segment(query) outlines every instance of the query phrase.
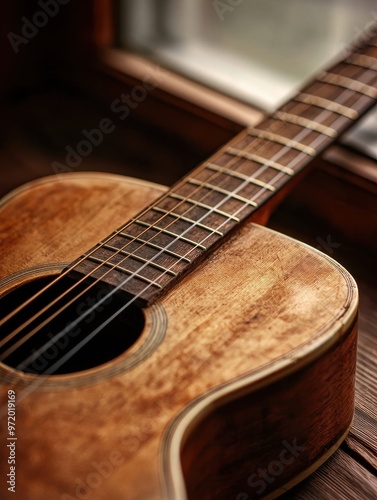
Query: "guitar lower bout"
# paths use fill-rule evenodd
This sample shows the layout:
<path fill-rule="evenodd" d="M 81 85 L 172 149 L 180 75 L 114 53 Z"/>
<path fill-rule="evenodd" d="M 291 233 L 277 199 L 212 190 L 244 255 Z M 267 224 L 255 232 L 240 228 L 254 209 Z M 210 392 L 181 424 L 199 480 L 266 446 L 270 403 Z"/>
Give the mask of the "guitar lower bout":
<path fill-rule="evenodd" d="M 273 381 L 269 378 L 256 381 L 246 377 L 212 391 L 192 403 L 170 424 L 164 439 L 161 468 L 165 471 L 164 482 L 166 498 L 187 498 L 247 500 L 258 498 L 276 498 L 307 477 L 321 465 L 336 451 L 347 435 L 352 424 L 354 409 L 354 377 L 356 361 L 357 327 L 356 322 L 345 338 L 330 349 L 325 355 L 291 374 L 281 373 L 282 378 Z"/>

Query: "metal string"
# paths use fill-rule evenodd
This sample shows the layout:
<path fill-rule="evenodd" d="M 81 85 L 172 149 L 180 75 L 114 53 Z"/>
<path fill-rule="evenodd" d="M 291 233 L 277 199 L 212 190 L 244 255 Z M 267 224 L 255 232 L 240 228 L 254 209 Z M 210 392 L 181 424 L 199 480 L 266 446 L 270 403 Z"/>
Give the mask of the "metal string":
<path fill-rule="evenodd" d="M 181 237 L 187 232 L 193 228 L 189 227 L 187 230 L 182 233 L 175 239 L 166 247 L 157 254 L 149 261 L 131 275 L 120 285 L 114 289 L 106 296 L 93 306 L 70 325 L 69 324 L 69 329 L 75 326 L 91 312 L 99 306 L 99 305 L 120 288 L 128 281 L 133 278 L 135 274 L 140 272 L 144 268 L 151 262 L 166 250 Z M 225 198 L 220 201 L 215 207 L 212 207 L 212 210 L 204 214 L 200 219 L 194 222 L 199 223 L 212 213 L 225 202 L 232 198 L 231 194 L 234 194 L 250 183 L 246 180 L 241 184 L 229 195 Z M 110 318 L 103 324 L 98 327 L 94 332 L 99 333 L 97 332 L 103 329 L 110 321 L 132 303 L 139 296 L 144 293 L 146 289 L 153 285 L 154 282 L 152 282 L 140 292 L 140 294 L 134 298 L 131 302 L 127 302 L 115 315 L 115 316 Z M 215 233 L 210 233 L 209 235 L 196 245 L 196 246 L 189 250 L 189 252 L 179 260 L 173 264 L 170 268 L 165 270 L 157 279 L 158 280 L 165 274 L 175 266 L 181 260 L 194 250 L 197 246 L 201 244 Z M 273 161 L 280 158 L 285 153 L 287 149 L 290 149 L 289 146 L 285 146 L 280 149 L 275 156 L 267 161 Z M 246 204 L 242 206 L 219 226 L 216 228 L 219 229 L 225 224 L 230 221 L 232 216 L 234 216 L 244 209 L 248 205 Z M 291 140 L 299 140 L 303 138 L 307 135 L 313 131 L 305 129 L 298 134 Z M 57 335 L 49 342 L 45 346 L 45 350 L 49 347 L 55 342 L 63 335 L 67 332 L 64 330 Z M 159 220 L 165 217 L 171 213 L 180 205 L 186 201 L 182 199 L 182 201 L 173 207 L 169 212 L 165 214 L 159 219 L 154 224 L 157 224 Z M 262 172 L 268 168 L 268 165 L 264 165 L 254 173 L 252 177 L 256 178 Z M 277 174 L 268 184 L 273 186 L 273 183 L 281 177 L 284 173 L 279 171 Z M 325 117 L 333 113 L 324 109 L 318 116 L 320 120 L 322 116 Z M 127 246 L 133 242 L 145 232 L 145 230 L 136 237 L 125 245 L 118 251 L 120 251 Z M 259 192 L 253 197 L 253 201 L 263 193 L 267 190 L 265 188 L 261 188 Z M 355 95 L 355 93 L 346 89 L 342 92 L 338 98 L 343 96 L 345 94 L 350 94 Z M 107 272 L 111 272 L 118 265 L 125 260 L 131 256 L 134 252 L 119 262 Z M 314 146 L 319 140 L 323 141 L 323 136 L 319 135 L 317 139 L 310 144 L 310 146 Z M 292 162 L 296 163 L 300 158 L 301 154 L 306 154 L 302 153 L 297 155 L 291 163 L 286 166 L 290 166 Z M 204 186 L 198 186 L 186 199 L 186 200 L 194 193 L 201 189 Z M 27 365 L 30 361 L 30 357 L 22 362 L 20 366 L 24 366 L 25 362 Z M 96 334 L 92 332 L 88 337 L 90 337 L 85 342 L 85 344 Z M 183 213 L 187 213 L 196 207 L 194 205 Z M 234 140 L 238 140 L 243 136 L 240 133 Z M 206 166 L 206 162 L 199 167 L 203 170 Z M 117 235 L 113 233 L 106 241 L 107 241 Z M 233 161 L 237 161 L 237 158 L 232 158 L 227 164 Z M 277 130 L 284 127 L 287 123 L 283 123 Z M 184 179 L 175 187 L 177 188 L 180 184 L 184 183 L 185 179 Z M 93 251 L 97 250 L 101 246 L 99 245 L 93 249 Z M 343 117 L 339 117 L 332 125 L 337 124 L 335 123 Z M 93 272 L 103 265 L 103 263 L 92 271 Z M 39 350 L 36 356 L 37 358 L 41 353 L 41 351 Z M 261 142 L 258 147 L 261 147 L 263 143 L 262 139 Z M 140 215 L 144 214 L 148 210 L 144 210 Z M 210 194 L 211 193 L 207 193 L 201 200 Z M 106 260 L 110 260 L 115 254 L 114 254 Z M 153 223 L 148 229 L 153 228 Z M 76 347 L 79 346 L 83 344 L 79 343 Z M 124 227 L 120 230 L 122 231 L 126 228 Z M 103 276 L 97 281 L 100 281 L 104 276 Z M 132 224 L 133 221 L 130 221 L 131 222 L 127 225 Z M 258 140 L 257 136 L 254 140 Z M 257 148 L 253 148 L 254 152 Z M 161 197 L 158 201 L 162 201 Z M 47 322 L 51 320 L 50 317 Z M 167 192 L 165 197 L 168 196 Z M 252 146 L 252 143 L 248 146 Z M 72 300 L 78 300 L 76 298 Z M 62 311 L 58 311 L 59 314 Z M 211 177 L 209 179 L 212 179 L 212 175 Z M 181 216 L 185 214 L 180 214 Z M 10 354 L 8 352 L 7 356 Z M 247 136 L 247 129 L 246 134 Z M 207 179 L 206 182 L 209 180 Z M 307 106 L 310 107 L 310 105 Z M 74 353 L 71 354 L 74 355 Z"/>

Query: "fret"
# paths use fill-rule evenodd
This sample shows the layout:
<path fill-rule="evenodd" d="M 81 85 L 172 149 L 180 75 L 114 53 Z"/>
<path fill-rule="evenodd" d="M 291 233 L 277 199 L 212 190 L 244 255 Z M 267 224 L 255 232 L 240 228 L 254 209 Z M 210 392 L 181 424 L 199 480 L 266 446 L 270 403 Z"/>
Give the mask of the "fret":
<path fill-rule="evenodd" d="M 214 233 L 220 235 L 220 236 L 224 236 L 224 234 L 220 231 L 216 229 L 214 229 L 199 222 L 191 219 L 185 216 L 181 215 L 175 213 L 161 208 L 157 206 L 153 206 L 152 209 L 153 210 L 160 213 L 171 216 L 189 223 L 204 229 L 210 232 L 210 233 Z"/>
<path fill-rule="evenodd" d="M 309 156 L 316 156 L 316 150 L 310 146 L 306 146 L 299 142 L 281 135 L 265 130 L 261 130 L 250 126 L 247 130 L 248 134 L 255 137 L 284 145 L 284 146 L 295 149 Z"/>
<path fill-rule="evenodd" d="M 146 245 L 159 251 L 183 261 L 189 264 L 192 262 L 189 258 L 182 256 L 179 254 L 169 249 L 167 249 L 148 240 L 145 240 L 139 237 L 135 237 L 126 233 L 122 232 L 118 233 L 120 236 L 125 237 L 132 240 L 133 241 L 143 243 L 141 244 Z"/>
<path fill-rule="evenodd" d="M 329 137 L 334 138 L 337 136 L 337 131 L 332 128 L 310 119 L 290 113 L 285 112 L 281 111 L 277 111 L 273 116 L 280 120 L 284 121 L 307 128 L 320 133 Z"/>
<path fill-rule="evenodd" d="M 293 100 L 307 104 L 316 106 L 325 110 L 331 111 L 343 116 L 352 120 L 356 120 L 360 114 L 355 110 L 353 109 L 333 101 L 314 95 L 303 93 L 299 93 Z"/>
<path fill-rule="evenodd" d="M 101 246 L 103 248 L 114 251 L 118 254 L 124 255 L 127 257 L 131 257 L 131 258 L 155 268 L 163 272 L 172 276 L 177 276 L 177 273 L 156 263 L 149 259 L 144 258 L 134 253 L 131 253 L 121 249 L 117 249 L 117 248 L 113 246 L 108 244 L 105 244 Z"/>
<path fill-rule="evenodd" d="M 256 154 L 230 147 L 225 152 L 238 157 L 246 159 L 274 169 L 283 173 L 290 176 L 294 176 L 294 170 L 290 168 Z"/>
<path fill-rule="evenodd" d="M 133 219 L 133 223 L 134 222 L 145 227 L 156 230 L 180 240 L 195 246 L 201 249 L 205 250 L 208 248 L 203 245 L 190 239 L 183 236 L 175 233 L 166 229 L 167 228 L 162 228 L 154 224 L 152 225 L 139 219 Z"/>
<path fill-rule="evenodd" d="M 268 190 L 273 192 L 277 189 L 275 187 L 256 178 L 247 175 L 237 171 L 228 169 L 228 168 L 218 165 L 214 163 L 206 162 L 205 166 L 210 169 L 217 172 L 222 173 L 244 180 L 256 185 L 260 187 Z"/>
<path fill-rule="evenodd" d="M 221 210 L 217 208 L 212 207 L 200 201 L 195 200 L 178 194 L 173 192 L 169 193 L 169 197 L 171 197 L 180 201 L 184 201 L 197 206 L 208 210 L 209 212 L 217 214 L 222 216 L 226 218 L 227 219 L 233 220 L 236 222 L 240 222 L 239 218 L 233 215 Z"/>
<path fill-rule="evenodd" d="M 258 204 L 233 192 L 229 191 L 218 186 L 213 185 L 205 182 L 199 181 L 193 178 L 186 178 L 189 183 L 221 193 L 231 198 L 235 199 L 244 203 L 251 206 L 256 207 L 258 206 Z"/>
<path fill-rule="evenodd" d="M 123 267 L 116 265 L 114 265 L 107 261 L 103 261 L 103 260 L 93 256 L 94 255 L 90 255 L 86 257 L 86 259 L 96 263 L 110 267 L 114 270 L 119 271 L 128 275 L 129 275 L 134 278 L 138 279 L 158 288 L 162 289 L 162 286 L 155 282 L 133 271 L 131 271 Z"/>
<path fill-rule="evenodd" d="M 375 99 L 377 98 L 377 88 L 345 76 L 336 74 L 329 72 L 322 72 L 316 79 L 321 82 L 330 84 L 360 93 L 368 97 Z"/>
<path fill-rule="evenodd" d="M 375 71 L 377 71 L 377 58 L 375 58 L 371 56 L 360 54 L 353 54 L 348 58 L 348 62 L 356 66 L 357 66 Z"/>

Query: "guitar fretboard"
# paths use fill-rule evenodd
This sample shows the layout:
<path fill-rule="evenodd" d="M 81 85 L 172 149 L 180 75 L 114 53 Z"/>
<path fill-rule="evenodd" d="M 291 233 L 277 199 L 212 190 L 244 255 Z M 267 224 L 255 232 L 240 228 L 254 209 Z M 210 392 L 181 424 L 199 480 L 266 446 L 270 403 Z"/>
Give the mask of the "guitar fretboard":
<path fill-rule="evenodd" d="M 210 252 L 231 231 L 273 196 L 372 106 L 377 98 L 377 38 L 375 37 L 360 49 L 348 54 L 345 60 L 320 74 L 290 101 L 256 127 L 245 129 L 221 149 L 180 181 L 154 203 L 72 264 L 69 268 L 76 273 L 94 278 L 119 287 L 137 297 L 143 303 L 150 303 L 171 286 Z"/>

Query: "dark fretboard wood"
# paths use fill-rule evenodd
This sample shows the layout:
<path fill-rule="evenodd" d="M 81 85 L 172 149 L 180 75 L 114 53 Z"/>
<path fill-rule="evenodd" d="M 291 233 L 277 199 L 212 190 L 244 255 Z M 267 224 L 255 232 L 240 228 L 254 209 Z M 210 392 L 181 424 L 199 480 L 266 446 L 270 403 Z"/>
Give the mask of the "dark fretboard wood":
<path fill-rule="evenodd" d="M 347 55 L 344 61 L 323 72 L 291 100 L 256 127 L 246 129 L 162 196 L 153 204 L 71 265 L 70 270 L 77 276 L 89 276 L 125 290 L 143 303 L 149 303 L 165 291 L 180 277 L 188 271 L 238 225 L 269 200 L 372 106 L 377 98 L 377 38 L 372 38 L 367 44 Z"/>

